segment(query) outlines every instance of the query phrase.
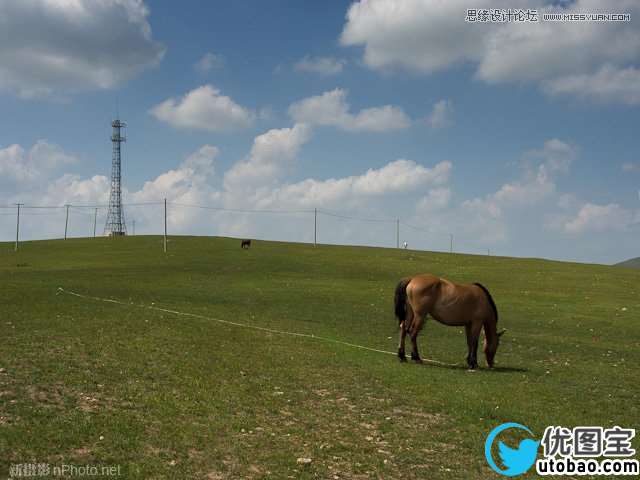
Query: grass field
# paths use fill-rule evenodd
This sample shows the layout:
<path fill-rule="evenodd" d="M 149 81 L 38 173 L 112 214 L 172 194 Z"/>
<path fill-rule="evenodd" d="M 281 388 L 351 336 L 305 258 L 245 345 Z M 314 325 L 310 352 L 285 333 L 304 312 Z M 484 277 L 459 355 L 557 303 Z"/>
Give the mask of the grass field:
<path fill-rule="evenodd" d="M 12 463 L 121 465 L 121 478 L 496 478 L 483 457 L 484 440 L 492 428 L 508 420 L 526 425 L 539 437 L 547 425 L 595 425 L 639 428 L 640 300 L 640 270 L 525 259 L 473 256 L 358 247 L 319 246 L 255 241 L 250 251 L 241 250 L 236 239 L 173 236 L 164 255 L 160 236 L 24 242 L 16 255 L 10 243 L 0 245 L 0 478 L 6 478 Z M 508 328 L 497 355 L 497 369 L 468 372 L 465 367 L 466 344 L 463 330 L 429 321 L 420 337 L 422 356 L 459 366 L 400 364 L 394 356 L 321 341 L 242 328 L 210 320 L 56 294 L 58 287 L 93 296 L 123 300 L 276 329 L 318 335 L 391 351 L 397 349 L 397 325 L 392 313 L 393 290 L 400 276 L 428 271 L 459 282 L 480 281 L 490 289 L 500 312 L 499 328 Z"/>

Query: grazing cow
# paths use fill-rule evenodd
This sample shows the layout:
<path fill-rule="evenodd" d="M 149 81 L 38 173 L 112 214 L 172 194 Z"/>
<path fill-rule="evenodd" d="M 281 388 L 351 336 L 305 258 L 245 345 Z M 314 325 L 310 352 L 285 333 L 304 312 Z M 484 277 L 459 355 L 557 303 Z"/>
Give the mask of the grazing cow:
<path fill-rule="evenodd" d="M 251 240 L 249 239 L 243 239 L 241 242 L 241 248 L 244 249 L 249 249 L 251 246 Z"/>

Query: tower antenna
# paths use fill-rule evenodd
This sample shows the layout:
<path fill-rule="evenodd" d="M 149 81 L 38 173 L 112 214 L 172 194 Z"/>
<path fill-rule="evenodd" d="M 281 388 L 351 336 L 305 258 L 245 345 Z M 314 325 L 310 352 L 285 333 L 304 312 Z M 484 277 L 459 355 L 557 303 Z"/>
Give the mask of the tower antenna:
<path fill-rule="evenodd" d="M 126 141 L 126 137 L 122 133 L 122 129 L 126 127 L 126 123 L 119 120 L 119 114 L 116 119 L 112 121 L 112 133 L 111 137 L 112 145 L 112 167 L 109 204 L 107 218 L 104 233 L 110 236 L 122 236 L 126 235 L 126 223 L 124 213 L 122 206 L 121 183 L 121 143 Z"/>

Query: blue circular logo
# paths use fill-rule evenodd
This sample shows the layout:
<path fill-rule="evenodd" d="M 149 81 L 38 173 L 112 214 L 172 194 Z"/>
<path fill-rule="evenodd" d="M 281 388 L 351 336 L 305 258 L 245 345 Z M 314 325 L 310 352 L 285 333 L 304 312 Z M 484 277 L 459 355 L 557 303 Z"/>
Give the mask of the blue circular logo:
<path fill-rule="evenodd" d="M 489 433 L 485 442 L 485 457 L 490 467 L 497 473 L 510 477 L 522 474 L 529 470 L 536 460 L 538 447 L 540 442 L 529 439 L 525 439 L 521 441 L 517 449 L 511 448 L 499 440 L 498 449 L 501 462 L 506 468 L 502 469 L 498 467 L 492 457 L 491 450 L 493 444 L 497 436 L 502 432 L 508 429 L 515 428 L 524 430 L 530 434 L 533 435 L 529 428 L 517 423 L 509 422 L 498 426 Z"/>

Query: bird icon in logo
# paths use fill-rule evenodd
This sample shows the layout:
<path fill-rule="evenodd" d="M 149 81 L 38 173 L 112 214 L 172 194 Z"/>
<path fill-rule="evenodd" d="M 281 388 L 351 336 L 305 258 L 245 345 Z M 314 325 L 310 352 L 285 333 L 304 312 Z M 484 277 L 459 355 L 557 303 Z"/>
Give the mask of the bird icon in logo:
<path fill-rule="evenodd" d="M 512 428 L 516 428 L 524 430 L 531 434 L 533 433 L 526 427 L 520 424 L 509 422 L 501 425 L 492 430 L 488 436 L 485 443 L 485 456 L 490 467 L 498 473 L 510 477 L 522 474 L 529 470 L 536 460 L 538 447 L 540 442 L 529 439 L 522 440 L 516 449 L 510 447 L 500 440 L 498 446 L 498 452 L 502 463 L 506 469 L 502 469 L 497 466 L 491 455 L 491 448 L 497 435 L 503 431 Z"/>

